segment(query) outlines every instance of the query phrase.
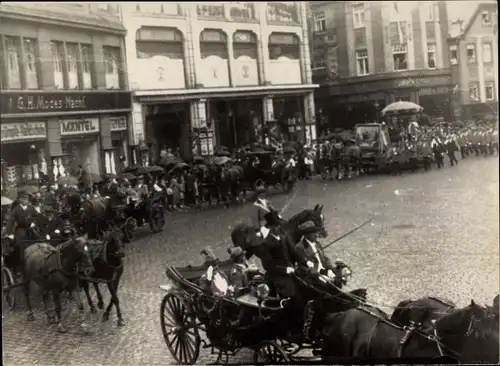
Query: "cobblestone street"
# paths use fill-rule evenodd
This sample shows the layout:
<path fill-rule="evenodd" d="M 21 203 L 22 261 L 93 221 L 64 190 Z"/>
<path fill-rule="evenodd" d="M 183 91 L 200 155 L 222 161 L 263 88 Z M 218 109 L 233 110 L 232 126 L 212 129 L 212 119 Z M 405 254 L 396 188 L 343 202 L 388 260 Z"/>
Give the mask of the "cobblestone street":
<path fill-rule="evenodd" d="M 276 195 L 269 198 L 277 208 L 286 207 L 285 217 L 318 203 L 324 204 L 324 212 L 331 241 L 374 215 L 373 225 L 365 227 L 328 248 L 327 252 L 333 259 L 341 258 L 354 269 L 349 288 L 367 287 L 370 301 L 387 312 L 401 300 L 427 295 L 443 296 L 463 306 L 472 300 L 489 304 L 499 291 L 498 158 L 464 159 L 458 166 L 398 176 L 369 176 L 341 182 L 325 182 L 318 180 L 300 182 L 293 193 Z M 200 251 L 204 246 L 211 246 L 217 255 L 224 259 L 230 242 L 229 231 L 236 222 L 255 220 L 257 210 L 249 203 L 226 210 L 220 207 L 195 212 L 170 214 L 163 233 L 154 235 L 145 230 L 134 242 L 128 245 L 125 269 L 119 294 L 126 323 L 125 327 L 118 328 L 113 314 L 109 323 L 100 323 L 102 312 L 88 315 L 93 333 L 83 336 L 75 326 L 67 335 L 58 334 L 53 326 L 47 327 L 44 314 L 38 311 L 35 322 L 27 322 L 22 294 L 18 294 L 18 305 L 14 312 L 3 311 L 4 364 L 119 364 L 164 365 L 173 363 L 161 333 L 159 315 L 160 302 L 164 294 L 158 286 L 165 282 L 165 265 L 179 266 L 201 262 Z M 201 365 L 216 359 L 203 349 L 199 359 Z M 106 299 L 108 291 L 102 286 Z M 38 310 L 42 307 L 37 300 Z"/>

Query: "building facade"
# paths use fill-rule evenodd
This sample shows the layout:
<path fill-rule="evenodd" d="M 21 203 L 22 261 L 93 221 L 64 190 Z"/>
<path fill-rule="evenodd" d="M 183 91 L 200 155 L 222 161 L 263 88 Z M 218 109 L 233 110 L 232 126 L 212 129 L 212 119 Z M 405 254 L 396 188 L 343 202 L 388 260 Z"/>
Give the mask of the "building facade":
<path fill-rule="evenodd" d="M 2 78 L 1 91 L 1 138 L 2 182 L 3 188 L 36 181 L 44 174 L 55 180 L 80 167 L 96 176 L 106 173 L 118 173 L 120 155 L 126 159 L 129 142 L 128 130 L 131 108 L 131 95 L 127 87 L 128 83 L 124 58 L 124 41 L 125 31 L 117 16 L 88 5 L 64 4 L 18 4 L 12 5 L 0 4 L 1 66 Z"/>
<path fill-rule="evenodd" d="M 451 119 L 449 104 L 451 89 L 451 73 L 447 53 L 448 21 L 445 1 L 409 2 L 338 2 L 311 2 L 311 47 L 313 74 L 313 81 L 321 85 L 315 94 L 315 101 L 321 126 L 340 127 L 350 128 L 356 123 L 376 121 L 380 119 L 380 112 L 386 105 L 399 100 L 407 100 L 420 104 L 432 119 Z"/>
<path fill-rule="evenodd" d="M 133 143 L 141 148 L 141 159 L 156 161 L 162 148 L 178 150 L 182 157 L 188 159 L 194 154 L 212 155 L 216 146 L 225 146 L 230 150 L 255 141 L 261 142 L 270 128 L 278 137 L 309 141 L 315 137 L 314 112 L 307 25 L 307 7 L 305 2 L 225 2 L 183 3 L 166 2 L 150 4 L 122 4 L 123 23 L 128 30 L 126 45 L 130 84 L 133 92 Z M 144 158 L 146 149 L 150 159 Z"/>
<path fill-rule="evenodd" d="M 498 114 L 498 7 L 496 3 L 481 3 L 458 35 L 449 39 L 449 50 L 454 88 L 453 103 L 453 112 L 456 119 L 469 120 Z"/>

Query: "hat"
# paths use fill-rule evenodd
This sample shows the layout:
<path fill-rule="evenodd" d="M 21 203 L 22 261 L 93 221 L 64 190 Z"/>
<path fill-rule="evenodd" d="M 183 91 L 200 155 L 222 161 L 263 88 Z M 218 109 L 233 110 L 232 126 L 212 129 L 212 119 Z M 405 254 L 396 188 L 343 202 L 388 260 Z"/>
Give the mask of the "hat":
<path fill-rule="evenodd" d="M 138 180 L 143 180 L 144 178 L 144 176 L 142 175 L 140 175 L 138 176 L 137 177 Z"/>
<path fill-rule="evenodd" d="M 304 235 L 306 234 L 315 233 L 322 229 L 316 225 L 314 222 L 309 220 L 303 223 L 298 226 L 298 230 Z"/>

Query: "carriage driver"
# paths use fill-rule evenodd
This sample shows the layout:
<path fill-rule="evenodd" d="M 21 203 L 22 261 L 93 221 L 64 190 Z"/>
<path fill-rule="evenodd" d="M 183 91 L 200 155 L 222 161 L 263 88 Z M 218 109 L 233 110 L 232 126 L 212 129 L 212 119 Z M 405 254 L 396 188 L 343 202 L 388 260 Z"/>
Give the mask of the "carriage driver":
<path fill-rule="evenodd" d="M 293 276 L 295 263 L 303 263 L 304 259 L 295 251 L 293 239 L 281 230 L 282 219 L 278 212 L 273 208 L 267 200 L 259 199 L 253 204 L 260 209 L 259 216 L 264 213 L 265 226 L 261 226 L 258 236 L 262 237 L 263 243 L 252 252 L 247 252 L 247 258 L 249 258 L 254 254 L 260 259 L 268 280 L 275 289 L 280 297 L 284 299 L 289 299 L 288 304 L 285 306 L 290 313 L 290 318 L 294 323 L 290 330 L 294 334 L 298 334 L 297 331 L 302 329 L 304 316 L 305 302 L 298 289 L 295 280 Z"/>
<path fill-rule="evenodd" d="M 319 274 L 326 275 L 331 279 L 335 279 L 334 268 L 329 258 L 325 254 L 322 248 L 318 242 L 318 233 L 322 228 L 317 227 L 314 222 L 308 221 L 298 226 L 298 228 L 302 236 L 301 240 L 296 244 L 295 249 L 300 255 L 306 259 L 307 270 Z"/>
<path fill-rule="evenodd" d="M 25 192 L 19 192 L 18 199 L 19 204 L 11 211 L 6 227 L 6 233 L 8 238 L 15 241 L 14 243 L 19 255 L 19 268 L 23 268 L 24 264 L 24 250 L 27 246 L 26 240 L 28 240 L 28 231 L 33 223 L 32 216 L 30 211 L 28 194 Z"/>

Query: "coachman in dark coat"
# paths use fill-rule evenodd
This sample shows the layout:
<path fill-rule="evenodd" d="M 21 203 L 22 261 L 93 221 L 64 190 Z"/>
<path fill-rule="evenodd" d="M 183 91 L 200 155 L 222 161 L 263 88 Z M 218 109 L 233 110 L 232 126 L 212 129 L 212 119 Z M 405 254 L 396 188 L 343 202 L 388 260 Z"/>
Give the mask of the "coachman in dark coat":
<path fill-rule="evenodd" d="M 13 255 L 17 256 L 19 268 L 24 268 L 24 250 L 30 245 L 27 241 L 29 238 L 29 229 L 33 222 L 33 210 L 29 207 L 28 195 L 24 192 L 19 192 L 18 203 L 10 213 L 6 228 L 6 232 L 7 236 L 14 241 L 14 251 Z"/>

